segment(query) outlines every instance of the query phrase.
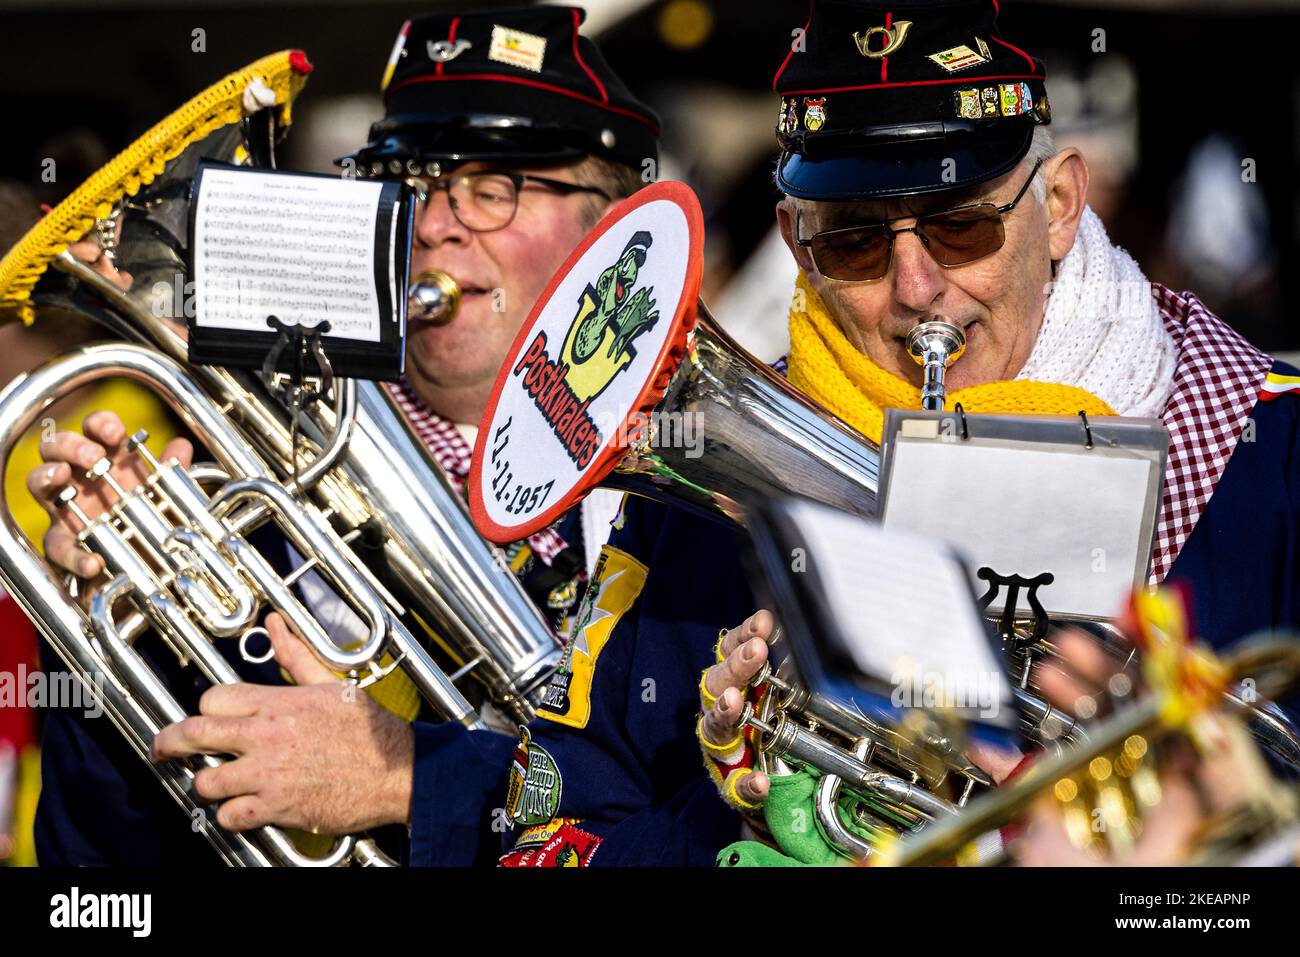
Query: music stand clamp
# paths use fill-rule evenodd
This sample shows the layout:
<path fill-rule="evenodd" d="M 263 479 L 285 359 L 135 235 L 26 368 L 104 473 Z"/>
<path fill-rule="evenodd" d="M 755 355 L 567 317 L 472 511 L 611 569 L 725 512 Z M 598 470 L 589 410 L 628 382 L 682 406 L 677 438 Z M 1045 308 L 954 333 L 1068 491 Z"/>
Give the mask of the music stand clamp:
<path fill-rule="evenodd" d="M 330 392 L 333 382 L 333 370 L 320 338 L 330 331 L 330 323 L 325 320 L 307 328 L 296 322 L 285 322 L 272 315 L 267 317 L 267 325 L 278 333 L 278 338 L 267 354 L 262 367 L 262 376 L 269 386 L 274 380 L 281 356 L 286 349 L 290 349 L 291 369 L 288 373 L 291 414 L 291 460 L 293 488 L 299 490 L 299 461 L 298 454 L 299 416 L 304 406 L 325 396 Z M 320 387 L 314 390 L 306 388 L 306 368 L 309 355 L 315 365 Z"/>
<path fill-rule="evenodd" d="M 1025 655 L 1025 666 L 1020 685 L 1026 687 L 1031 664 L 1033 648 L 1045 637 L 1050 625 L 1050 618 L 1037 596 L 1038 588 L 1053 583 L 1055 576 L 1049 571 L 1029 578 L 1018 574 L 1003 575 L 988 566 L 981 566 L 975 574 L 990 586 L 976 601 L 981 612 L 986 612 L 1004 586 L 1007 590 L 1007 596 L 1002 613 L 997 624 L 997 634 L 1007 652 L 1022 651 Z M 1031 610 L 1028 619 L 1018 615 L 1020 595 L 1023 588 Z M 1028 634 L 1024 636 L 1016 631 L 1017 621 L 1025 621 Z"/>

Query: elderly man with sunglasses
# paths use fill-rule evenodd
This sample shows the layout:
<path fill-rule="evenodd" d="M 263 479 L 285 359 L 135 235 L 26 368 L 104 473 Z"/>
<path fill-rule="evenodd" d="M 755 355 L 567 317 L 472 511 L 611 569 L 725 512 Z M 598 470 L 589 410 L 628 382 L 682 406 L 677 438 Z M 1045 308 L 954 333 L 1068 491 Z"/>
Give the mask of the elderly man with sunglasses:
<path fill-rule="evenodd" d="M 1201 637 L 1218 646 L 1259 629 L 1300 622 L 1300 377 L 1238 336 L 1193 296 L 1150 283 L 1087 206 L 1088 166 L 1078 149 L 1056 150 L 1047 130 L 1051 117 L 1043 64 L 999 36 L 994 0 L 890 4 L 820 0 L 777 73 L 779 226 L 801 270 L 790 313 L 789 381 L 863 433 L 879 441 L 885 407 L 920 408 L 920 372 L 905 343 L 908 331 L 939 317 L 964 329 L 968 349 L 948 373 L 949 398 L 969 411 L 1116 414 L 1162 419 L 1172 441 L 1150 579 L 1189 582 Z M 567 675 L 541 715 L 584 733 L 587 776 L 600 767 L 618 793 L 601 804 L 567 775 L 553 816 L 593 832 L 675 808 L 680 820 L 661 858 L 701 863 L 741 829 L 741 815 L 720 822 L 701 792 L 715 789 L 754 823 L 771 787 L 739 726 L 749 683 L 766 660 L 775 620 L 757 607 L 737 557 L 741 545 L 729 529 L 648 502 L 628 500 L 623 523 L 605 550 L 614 558 L 591 587 L 580 682 Z M 984 751 L 974 756 L 997 781 L 1012 773 L 1022 756 Z M 681 729 L 696 726 L 704 768 L 682 755 Z M 588 725 L 614 713 L 621 724 L 592 734 Z"/>
<path fill-rule="evenodd" d="M 408 421 L 455 484 L 468 474 L 475 431 L 502 360 L 534 302 L 565 258 L 608 208 L 643 185 L 642 169 L 657 157 L 658 120 L 605 64 L 593 42 L 580 35 L 581 9 L 549 6 L 418 18 L 403 25 L 384 80 L 386 116 L 371 129 L 371 142 L 341 163 L 361 177 L 404 179 L 417 189 L 411 275 L 439 269 L 461 287 L 460 306 L 448 322 L 413 321 L 408 331 L 405 378 L 392 389 Z M 282 667 L 299 687 L 206 688 L 204 681 L 146 642 L 179 699 L 203 716 L 166 727 L 154 744 L 156 762 L 201 753 L 233 754 L 237 759 L 200 773 L 195 786 L 223 826 L 240 831 L 266 823 L 338 834 L 388 824 L 408 824 L 412 863 L 469 863 L 480 853 L 494 862 L 501 843 L 494 808 L 504 803 L 505 777 L 514 743 L 508 736 L 410 720 L 414 693 L 345 700 L 334 677 L 272 616 L 267 620 L 277 659 L 255 679 L 275 683 Z M 61 711 L 52 713 L 45 726 L 44 785 L 37 823 L 38 858 L 47 865 L 200 864 L 217 860 L 110 726 Z M 118 479 L 130 487 L 138 482 L 123 448 L 128 432 L 114 411 L 89 416 L 83 434 L 61 433 L 41 448 L 47 463 L 30 473 L 28 487 L 52 512 L 45 553 L 57 564 L 89 580 L 97 575 L 101 561 L 81 548 L 68 517 L 52 508 L 52 495 L 72 481 L 81 485 L 78 501 L 95 514 L 102 490 L 80 482 L 79 469 L 106 454 L 127 463 Z M 593 552 L 608 531 L 609 505 L 571 512 L 558 525 L 509 547 L 507 556 L 520 581 L 560 631 L 571 616 Z M 130 283 L 88 242 L 73 251 L 120 284 Z M 164 451 L 188 463 L 193 450 L 180 439 Z"/>
<path fill-rule="evenodd" d="M 1085 411 L 1162 419 L 1171 441 L 1149 580 L 1187 584 L 1200 637 L 1218 647 L 1259 630 L 1300 624 L 1300 376 L 1244 340 L 1195 298 L 1149 281 L 1127 252 L 1113 245 L 1087 203 L 1088 165 L 1078 149 L 1056 150 L 1047 129 L 1051 116 L 1043 63 L 998 36 L 995 2 L 952 2 L 906 11 L 885 4 L 817 3 L 807 30 L 807 52 L 787 56 L 774 82 L 781 99 L 778 223 L 801 271 L 790 323 L 789 379 L 872 439 L 879 440 L 884 407 L 917 408 L 919 370 L 904 344 L 910 328 L 939 317 L 964 329 L 968 349 L 948 373 L 949 398 L 969 411 L 1063 413 Z M 705 674 L 702 736 L 718 770 L 738 806 L 755 808 L 768 794 L 769 778 L 749 769 L 748 750 L 736 734 L 746 683 L 766 658 L 767 617 L 722 642 L 727 659 Z M 987 755 L 995 779 L 1009 773 L 1019 757 Z M 810 122 L 806 106 L 818 99 L 822 118 Z"/>

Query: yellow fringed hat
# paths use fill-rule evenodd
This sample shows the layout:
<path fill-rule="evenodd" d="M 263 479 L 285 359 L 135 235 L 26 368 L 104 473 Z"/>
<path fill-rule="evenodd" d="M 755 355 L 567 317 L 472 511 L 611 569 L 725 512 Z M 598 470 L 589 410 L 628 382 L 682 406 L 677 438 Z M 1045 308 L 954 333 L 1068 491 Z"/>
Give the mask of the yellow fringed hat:
<path fill-rule="evenodd" d="M 167 164 L 193 143 L 267 105 L 268 93 L 274 94 L 274 104 L 279 110 L 279 125 L 286 128 L 291 122 L 291 107 L 313 67 L 300 49 L 273 53 L 223 78 L 158 123 L 86 181 L 44 217 L 0 261 L 0 322 L 19 318 L 28 325 L 36 318 L 30 295 L 52 260 L 89 231 L 96 221 L 108 217 L 117 201 L 133 195 L 163 172 Z"/>

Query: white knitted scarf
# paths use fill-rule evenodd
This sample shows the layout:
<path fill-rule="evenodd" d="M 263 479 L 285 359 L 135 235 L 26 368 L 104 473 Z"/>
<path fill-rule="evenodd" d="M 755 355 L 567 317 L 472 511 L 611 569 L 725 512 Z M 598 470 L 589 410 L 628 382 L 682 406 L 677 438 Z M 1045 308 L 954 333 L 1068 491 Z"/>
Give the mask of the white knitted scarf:
<path fill-rule="evenodd" d="M 1101 398 L 1121 415 L 1160 418 L 1171 394 L 1178 350 L 1165 326 L 1147 278 L 1129 254 L 1111 243 L 1102 223 L 1090 207 L 1085 207 L 1073 247 L 1059 264 L 1040 331 L 1028 360 L 1016 378 L 1059 383 L 1079 387 Z"/>

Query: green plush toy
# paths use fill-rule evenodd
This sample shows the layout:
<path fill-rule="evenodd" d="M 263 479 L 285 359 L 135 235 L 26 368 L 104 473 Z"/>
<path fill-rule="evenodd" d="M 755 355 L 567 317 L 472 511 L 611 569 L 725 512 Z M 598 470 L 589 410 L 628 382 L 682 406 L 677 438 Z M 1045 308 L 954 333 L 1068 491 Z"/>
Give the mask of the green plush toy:
<path fill-rule="evenodd" d="M 740 841 L 727 846 L 719 853 L 716 862 L 719 867 L 774 866 L 840 866 L 851 863 L 831 845 L 823 835 L 816 818 L 815 801 L 818 776 L 806 769 L 792 774 L 771 776 L 771 787 L 763 809 L 768 828 L 777 843 L 779 850 L 754 841 Z M 842 823 L 850 830 L 866 840 L 871 840 L 877 835 L 854 822 L 847 807 L 856 799 L 848 795 L 841 795 L 837 808 Z"/>

